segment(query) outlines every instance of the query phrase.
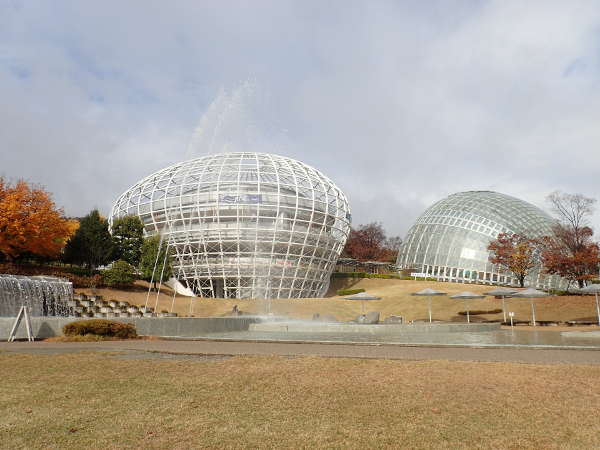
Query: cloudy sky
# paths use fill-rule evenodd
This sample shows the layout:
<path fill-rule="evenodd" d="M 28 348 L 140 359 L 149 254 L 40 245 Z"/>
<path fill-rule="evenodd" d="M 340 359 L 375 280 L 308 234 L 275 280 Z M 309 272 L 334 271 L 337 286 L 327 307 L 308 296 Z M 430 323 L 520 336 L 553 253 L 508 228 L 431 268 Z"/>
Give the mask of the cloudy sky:
<path fill-rule="evenodd" d="M 11 180 L 22 178 L 46 187 L 69 216 L 83 215 L 96 206 L 106 215 L 118 195 L 145 175 L 178 161 L 218 151 L 266 151 L 297 158 L 323 171 L 347 193 L 356 224 L 380 220 L 390 233 L 404 235 L 414 219 L 432 202 L 460 190 L 494 190 L 522 198 L 544 208 L 545 196 L 556 189 L 600 198 L 600 1 L 488 1 L 270 1 L 121 1 L 0 0 L 0 175 Z"/>

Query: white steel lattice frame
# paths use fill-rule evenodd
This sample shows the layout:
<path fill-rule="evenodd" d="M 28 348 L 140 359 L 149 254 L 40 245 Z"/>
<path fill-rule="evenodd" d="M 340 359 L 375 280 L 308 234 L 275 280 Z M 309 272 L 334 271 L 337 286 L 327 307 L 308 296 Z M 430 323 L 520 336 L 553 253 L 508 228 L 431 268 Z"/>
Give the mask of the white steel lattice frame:
<path fill-rule="evenodd" d="M 491 191 L 470 191 L 453 194 L 435 203 L 423 213 L 409 231 L 397 257 L 397 266 L 401 269 L 411 269 L 447 281 L 474 282 L 488 284 L 503 284 L 514 285 L 518 282 L 512 274 L 489 262 L 488 244 L 501 233 L 515 233 L 534 238 L 551 235 L 554 220 L 543 211 L 535 206 L 514 197 Z M 564 286 L 564 280 L 557 276 L 547 276 L 538 270 L 532 272 L 527 278 L 527 283 L 538 287 L 555 288 Z"/>
<path fill-rule="evenodd" d="M 202 297 L 253 298 L 287 298 L 320 297 L 327 290 L 331 273 L 348 237 L 351 217 L 348 202 L 342 191 L 318 170 L 296 160 L 271 154 L 238 152 L 210 155 L 170 166 L 143 179 L 120 196 L 113 207 L 109 220 L 128 215 L 137 215 L 143 221 L 146 235 L 162 234 L 173 254 L 173 267 L 178 279 Z"/>

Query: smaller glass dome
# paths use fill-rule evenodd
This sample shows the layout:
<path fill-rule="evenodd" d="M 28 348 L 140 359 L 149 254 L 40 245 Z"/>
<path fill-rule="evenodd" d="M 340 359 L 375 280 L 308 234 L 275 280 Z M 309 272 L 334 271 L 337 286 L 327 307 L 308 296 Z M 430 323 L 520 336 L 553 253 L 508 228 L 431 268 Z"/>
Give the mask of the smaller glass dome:
<path fill-rule="evenodd" d="M 501 233 L 516 233 L 535 238 L 551 234 L 554 220 L 538 207 L 516 198 L 492 191 L 469 191 L 453 194 L 437 202 L 426 210 L 410 229 L 398 256 L 397 263 L 399 268 L 427 274 L 442 280 L 472 282 L 495 284 L 516 284 L 515 277 L 489 262 L 488 244 Z M 540 287 L 559 287 L 562 279 L 537 272 L 528 277 L 526 283 Z"/>

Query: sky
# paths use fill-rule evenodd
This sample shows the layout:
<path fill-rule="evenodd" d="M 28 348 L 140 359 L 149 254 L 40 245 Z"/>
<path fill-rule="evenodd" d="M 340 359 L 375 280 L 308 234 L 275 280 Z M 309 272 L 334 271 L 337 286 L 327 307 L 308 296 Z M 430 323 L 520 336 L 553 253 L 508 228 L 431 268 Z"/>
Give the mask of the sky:
<path fill-rule="evenodd" d="M 298 159 L 322 171 L 347 194 L 355 225 L 379 221 L 390 234 L 402 236 L 428 205 L 452 193 L 467 190 L 492 190 L 512 195 L 547 209 L 544 197 L 556 190 L 600 198 L 600 0 L 402 1 L 301 0 L 191 1 L 182 0 L 72 1 L 0 0 L 0 176 L 12 181 L 23 179 L 45 187 L 68 216 L 81 216 L 96 207 L 106 216 L 117 197 L 145 175 L 180 161 L 220 151 L 253 151 L 274 153 Z M 596 213 L 591 224 L 600 227 L 600 214 Z"/>

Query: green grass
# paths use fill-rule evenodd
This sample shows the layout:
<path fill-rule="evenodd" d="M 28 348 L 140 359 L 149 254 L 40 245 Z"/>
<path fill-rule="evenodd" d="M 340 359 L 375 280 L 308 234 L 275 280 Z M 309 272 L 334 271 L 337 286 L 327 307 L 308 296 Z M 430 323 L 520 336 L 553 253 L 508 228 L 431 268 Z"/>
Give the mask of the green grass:
<path fill-rule="evenodd" d="M 581 366 L 431 361 L 419 362 L 404 361 L 266 357 L 236 357 L 224 360 L 123 360 L 114 355 L 87 353 L 52 355 L 13 354 L 0 352 L 0 448 L 182 448 L 452 448 L 600 448 L 600 430 L 598 426 L 600 366 Z"/>

